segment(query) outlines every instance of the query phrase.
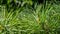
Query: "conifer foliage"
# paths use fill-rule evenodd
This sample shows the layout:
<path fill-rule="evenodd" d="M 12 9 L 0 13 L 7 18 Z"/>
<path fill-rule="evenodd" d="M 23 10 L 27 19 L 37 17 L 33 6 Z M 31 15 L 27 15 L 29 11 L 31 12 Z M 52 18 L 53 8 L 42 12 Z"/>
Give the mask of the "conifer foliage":
<path fill-rule="evenodd" d="M 58 0 L 0 0 L 0 34 L 60 34 L 60 1 Z"/>

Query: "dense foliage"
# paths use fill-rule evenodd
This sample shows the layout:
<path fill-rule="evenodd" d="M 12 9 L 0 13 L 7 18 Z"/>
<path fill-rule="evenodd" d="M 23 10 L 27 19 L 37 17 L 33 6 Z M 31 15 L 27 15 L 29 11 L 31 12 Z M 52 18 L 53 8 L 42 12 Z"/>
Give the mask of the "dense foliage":
<path fill-rule="evenodd" d="M 60 1 L 58 0 L 0 0 L 0 34 L 60 34 L 60 3 L 59 5 Z"/>

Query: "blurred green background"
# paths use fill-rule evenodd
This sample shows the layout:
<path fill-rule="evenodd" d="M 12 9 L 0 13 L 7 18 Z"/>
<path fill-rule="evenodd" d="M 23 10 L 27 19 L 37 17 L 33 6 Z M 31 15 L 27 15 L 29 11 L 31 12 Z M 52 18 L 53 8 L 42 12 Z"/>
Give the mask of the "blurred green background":
<path fill-rule="evenodd" d="M 60 34 L 60 1 L 58 0 L 0 0 L 0 34 Z"/>

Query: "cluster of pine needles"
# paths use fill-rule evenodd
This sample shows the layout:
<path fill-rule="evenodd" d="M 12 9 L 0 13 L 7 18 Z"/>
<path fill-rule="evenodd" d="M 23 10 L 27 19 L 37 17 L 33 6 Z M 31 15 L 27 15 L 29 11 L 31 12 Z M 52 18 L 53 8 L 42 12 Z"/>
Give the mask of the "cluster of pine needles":
<path fill-rule="evenodd" d="M 36 2 L 34 4 L 32 0 L 26 1 L 28 0 L 20 0 L 24 2 L 16 1 L 17 0 L 13 1 L 19 4 L 11 3 L 10 4 L 11 0 L 7 0 L 7 3 L 3 4 L 5 3 L 1 3 L 3 1 L 0 0 L 0 30 L 0 34 L 60 34 L 60 3 L 59 5 L 60 2 L 56 2 L 50 1 L 51 2 L 45 1 L 47 2 L 43 3 L 40 4 Z M 5 0 L 5 2 L 6 2 L 6 1 Z"/>

